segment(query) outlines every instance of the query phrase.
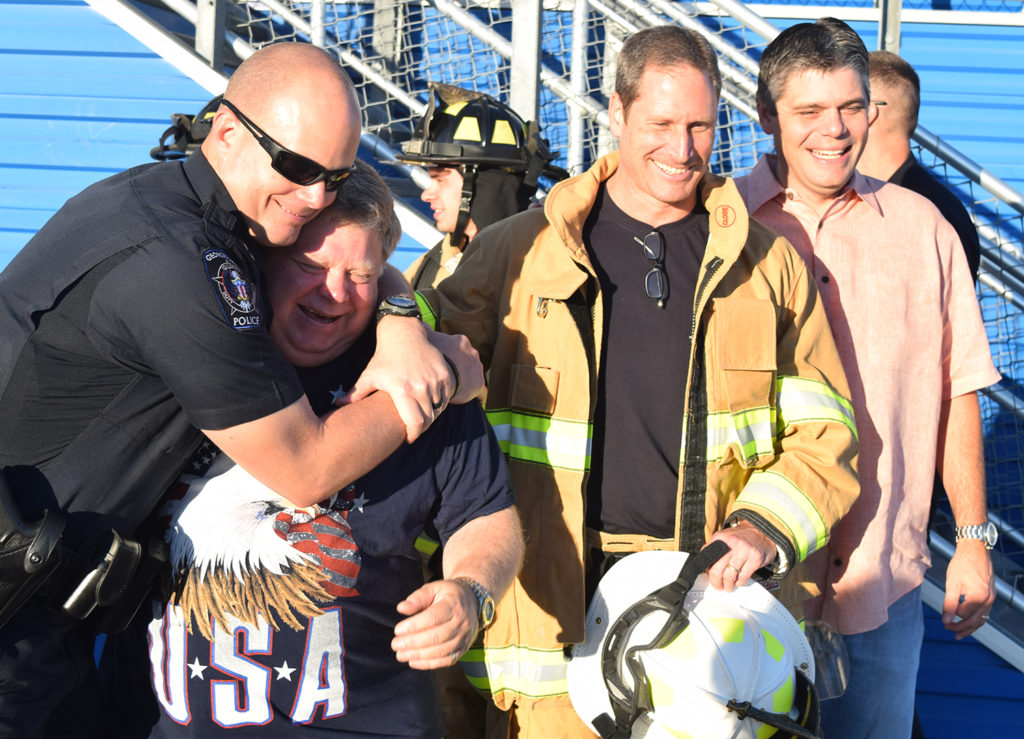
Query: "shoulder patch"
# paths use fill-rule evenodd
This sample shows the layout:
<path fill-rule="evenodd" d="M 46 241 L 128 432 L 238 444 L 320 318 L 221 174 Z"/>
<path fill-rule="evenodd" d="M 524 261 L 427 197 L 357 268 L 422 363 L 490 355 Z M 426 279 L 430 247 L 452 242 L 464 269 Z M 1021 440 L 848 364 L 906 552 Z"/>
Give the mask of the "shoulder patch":
<path fill-rule="evenodd" d="M 208 278 L 220 305 L 227 324 L 235 330 L 256 329 L 262 327 L 262 318 L 257 306 L 255 286 L 243 276 L 242 271 L 224 250 L 212 249 L 203 253 L 202 257 Z"/>

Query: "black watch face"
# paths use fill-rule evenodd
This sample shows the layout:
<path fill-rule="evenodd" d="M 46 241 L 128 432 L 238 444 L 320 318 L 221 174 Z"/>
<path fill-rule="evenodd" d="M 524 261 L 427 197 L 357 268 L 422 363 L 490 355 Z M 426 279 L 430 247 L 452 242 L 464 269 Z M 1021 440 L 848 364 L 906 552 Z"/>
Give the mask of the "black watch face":
<path fill-rule="evenodd" d="M 492 598 L 486 598 L 481 605 L 480 616 L 482 624 L 486 627 L 488 625 L 493 621 L 495 610 L 494 604 Z"/>

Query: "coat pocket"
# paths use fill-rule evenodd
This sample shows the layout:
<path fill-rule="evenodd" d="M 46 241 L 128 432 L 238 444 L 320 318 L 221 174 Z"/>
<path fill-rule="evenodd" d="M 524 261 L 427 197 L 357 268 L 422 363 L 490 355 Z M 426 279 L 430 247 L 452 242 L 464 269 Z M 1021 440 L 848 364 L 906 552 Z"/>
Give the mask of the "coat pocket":
<path fill-rule="evenodd" d="M 551 368 L 516 364 L 512 366 L 510 381 L 511 388 L 509 401 L 512 408 L 525 410 L 550 416 L 554 411 L 559 381 L 559 371 Z"/>
<path fill-rule="evenodd" d="M 726 406 L 713 412 L 714 422 L 709 423 L 709 441 L 713 441 L 716 451 L 715 457 L 725 462 L 734 456 L 742 467 L 763 467 L 775 458 L 776 421 L 775 390 L 777 374 L 776 349 L 776 335 L 777 317 L 775 307 L 770 301 L 751 299 L 727 299 L 716 301 L 714 313 L 716 321 L 715 348 L 721 380 L 721 401 Z"/>

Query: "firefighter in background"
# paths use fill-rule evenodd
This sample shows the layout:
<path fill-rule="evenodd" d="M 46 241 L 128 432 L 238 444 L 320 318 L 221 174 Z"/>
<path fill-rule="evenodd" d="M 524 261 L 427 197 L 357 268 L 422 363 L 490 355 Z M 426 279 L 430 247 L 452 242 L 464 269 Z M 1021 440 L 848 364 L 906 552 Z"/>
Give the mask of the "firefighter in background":
<path fill-rule="evenodd" d="M 445 238 L 411 265 L 404 274 L 414 288 L 434 287 L 455 271 L 469 242 L 486 226 L 526 209 L 536 192 L 540 176 L 556 181 L 567 178 L 567 172 L 550 164 L 554 158 L 536 123 L 526 122 L 509 107 L 489 95 L 432 81 L 429 85 L 429 104 L 411 139 L 403 144 L 398 160 L 426 167 L 432 183 L 422 192 L 421 199 L 430 205 L 438 229 L 445 234 Z"/>
<path fill-rule="evenodd" d="M 423 192 L 420 198 L 430 205 L 438 229 L 446 236 L 405 270 L 405 275 L 414 289 L 434 287 L 454 273 L 470 241 L 486 226 L 527 209 L 537 190 L 540 175 L 556 182 L 569 176 L 565 171 L 550 164 L 554 157 L 535 123 L 525 121 L 508 106 L 489 95 L 441 83 L 429 83 L 429 104 L 411 139 L 403 143 L 399 161 L 425 166 L 432 182 Z M 472 687 L 459 666 L 436 670 L 448 738 L 477 739 L 484 730 L 487 699 Z M 422 537 L 418 544 L 433 561 L 438 561 L 437 544 Z"/>

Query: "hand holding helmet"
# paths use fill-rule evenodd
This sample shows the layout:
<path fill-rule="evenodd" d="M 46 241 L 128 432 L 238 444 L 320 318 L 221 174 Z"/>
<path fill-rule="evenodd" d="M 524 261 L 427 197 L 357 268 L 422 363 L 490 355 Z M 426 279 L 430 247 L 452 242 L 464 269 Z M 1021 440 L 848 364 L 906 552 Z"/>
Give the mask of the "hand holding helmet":
<path fill-rule="evenodd" d="M 606 739 L 632 737 L 666 737 L 677 736 L 747 738 L 817 737 L 818 707 L 814 686 L 814 662 L 811 649 L 799 625 L 779 602 L 759 584 L 749 583 L 729 592 L 709 587 L 704 570 L 729 550 L 720 543 L 713 543 L 694 556 L 679 552 L 642 552 L 631 554 L 615 564 L 601 580 L 587 614 L 586 641 L 575 648 L 568 670 L 569 694 L 578 715 Z"/>

